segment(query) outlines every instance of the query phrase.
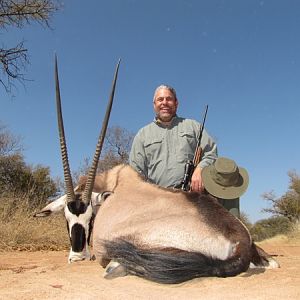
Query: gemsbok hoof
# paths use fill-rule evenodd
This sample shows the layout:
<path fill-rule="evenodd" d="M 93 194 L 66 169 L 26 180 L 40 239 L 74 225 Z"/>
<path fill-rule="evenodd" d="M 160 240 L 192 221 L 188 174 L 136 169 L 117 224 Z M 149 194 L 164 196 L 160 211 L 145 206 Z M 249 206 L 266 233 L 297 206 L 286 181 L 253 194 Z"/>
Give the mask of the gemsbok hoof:
<path fill-rule="evenodd" d="M 127 271 L 126 271 L 125 267 L 124 267 L 119 263 L 115 261 L 111 261 L 107 266 L 105 270 L 105 272 L 103 276 L 106 279 L 113 279 L 119 277 L 123 277 L 127 275 Z"/>

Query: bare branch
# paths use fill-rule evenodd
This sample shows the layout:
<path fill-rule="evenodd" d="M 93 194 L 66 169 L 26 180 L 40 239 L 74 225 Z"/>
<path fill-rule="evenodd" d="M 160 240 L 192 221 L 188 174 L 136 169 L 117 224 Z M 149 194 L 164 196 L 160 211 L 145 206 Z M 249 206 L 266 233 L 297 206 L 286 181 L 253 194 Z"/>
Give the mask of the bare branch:
<path fill-rule="evenodd" d="M 35 22 L 48 27 L 53 14 L 60 8 L 57 1 L 53 0 L 0 0 L 0 29 L 6 29 L 10 26 L 14 26 L 18 28 L 22 28 L 26 25 L 29 25 Z M 8 94 L 11 93 L 13 87 L 15 87 L 14 82 L 18 81 L 23 84 L 26 79 L 23 73 L 26 69 L 26 67 L 29 63 L 27 51 L 22 41 L 18 45 L 12 48 L 8 48 L 4 47 L 0 48 L 0 68 L 2 69 L 2 73 L 0 76 L 0 82 Z"/>
<path fill-rule="evenodd" d="M 55 12 L 60 8 L 54 1 L 48 0 L 22 0 L 18 1 L 6 0 L 0 0 L 0 27 L 5 28 L 9 26 L 15 26 L 21 28 L 26 24 L 30 24 L 33 22 L 37 22 L 44 25 L 49 26 L 48 22 L 51 18 L 54 12 Z"/>
<path fill-rule="evenodd" d="M 288 174 L 290 178 L 290 183 L 289 190 L 284 194 L 280 197 L 276 197 L 273 192 L 263 194 L 262 197 L 266 200 L 271 203 L 271 207 L 262 209 L 263 212 L 271 213 L 271 214 L 279 216 L 283 216 L 287 218 L 293 222 L 299 222 L 300 218 L 300 178 L 298 174 L 294 171 L 290 171 Z"/>
<path fill-rule="evenodd" d="M 12 84 L 12 80 L 15 79 L 22 81 L 26 80 L 22 71 L 26 69 L 26 65 L 29 63 L 27 55 L 27 49 L 25 49 L 22 42 L 15 47 L 10 49 L 0 49 L 0 60 L 2 67 L 3 75 L 0 80 L 1 83 L 4 87 L 7 92 L 11 91 Z M 6 79 L 2 79 L 3 77 Z"/>

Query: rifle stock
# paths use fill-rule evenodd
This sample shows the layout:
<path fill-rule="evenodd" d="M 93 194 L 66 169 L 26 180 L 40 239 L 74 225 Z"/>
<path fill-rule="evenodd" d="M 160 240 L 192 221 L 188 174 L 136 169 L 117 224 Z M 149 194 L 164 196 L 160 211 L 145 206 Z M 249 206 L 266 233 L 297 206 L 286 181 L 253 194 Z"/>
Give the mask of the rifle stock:
<path fill-rule="evenodd" d="M 200 163 L 202 153 L 202 149 L 201 147 L 197 147 L 197 149 L 196 149 L 193 161 L 193 165 L 196 166 Z"/>

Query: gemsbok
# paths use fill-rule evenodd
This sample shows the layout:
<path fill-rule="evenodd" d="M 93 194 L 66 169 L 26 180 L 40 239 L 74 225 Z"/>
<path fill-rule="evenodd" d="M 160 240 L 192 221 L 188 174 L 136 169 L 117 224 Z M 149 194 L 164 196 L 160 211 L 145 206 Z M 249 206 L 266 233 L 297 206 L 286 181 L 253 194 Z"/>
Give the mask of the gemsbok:
<path fill-rule="evenodd" d="M 93 241 L 92 246 L 93 254 L 105 269 L 104 277 L 113 278 L 130 274 L 160 283 L 180 283 L 194 278 L 212 276 L 223 277 L 234 276 L 246 271 L 250 266 L 268 268 L 280 267 L 277 262 L 260 248 L 254 244 L 248 231 L 244 225 L 217 202 L 215 198 L 205 193 L 187 192 L 179 190 L 162 188 L 147 182 L 134 170 L 129 165 L 120 165 L 96 176 L 97 167 L 105 135 L 113 100 L 120 61 L 118 62 L 115 73 L 110 98 L 99 137 L 92 165 L 87 176 L 80 179 L 78 185 L 74 190 L 69 165 L 62 116 L 57 64 L 57 58 L 55 61 L 56 99 L 59 131 L 66 189 L 66 195 L 50 203 L 39 212 L 34 215 L 38 217 L 47 216 L 64 208 L 71 243 L 71 247 L 68 262 L 90 258 L 89 241 L 92 232 Z"/>

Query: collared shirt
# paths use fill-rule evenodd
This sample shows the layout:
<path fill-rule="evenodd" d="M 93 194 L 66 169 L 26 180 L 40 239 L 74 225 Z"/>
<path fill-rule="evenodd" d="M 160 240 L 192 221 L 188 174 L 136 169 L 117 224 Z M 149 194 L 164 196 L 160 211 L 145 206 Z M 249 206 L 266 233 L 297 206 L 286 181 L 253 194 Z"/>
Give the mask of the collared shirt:
<path fill-rule="evenodd" d="M 144 176 L 149 181 L 164 187 L 173 187 L 182 181 L 184 174 L 185 165 L 188 160 L 193 160 L 201 124 L 194 120 L 182 118 L 175 116 L 169 126 L 164 125 L 155 120 L 151 123 L 140 129 L 134 139 L 129 158 L 130 165 Z M 217 157 L 217 147 L 214 141 L 204 128 L 201 141 L 202 158 L 198 166 L 202 168 L 213 163 Z"/>

